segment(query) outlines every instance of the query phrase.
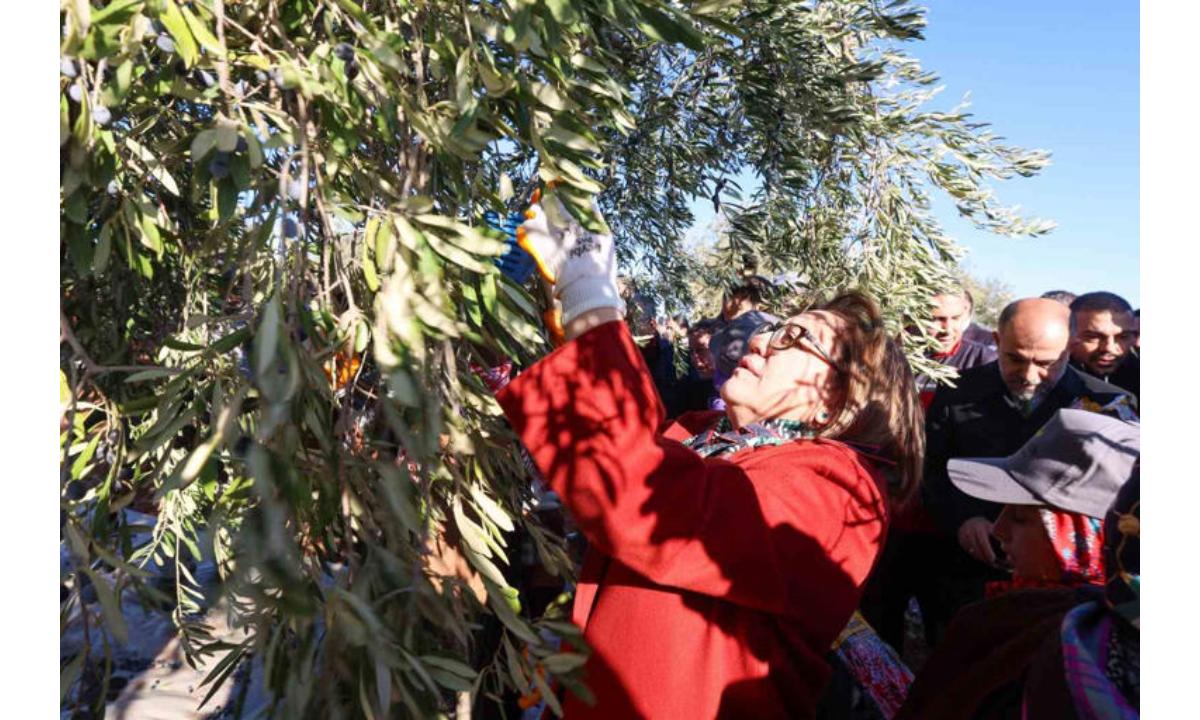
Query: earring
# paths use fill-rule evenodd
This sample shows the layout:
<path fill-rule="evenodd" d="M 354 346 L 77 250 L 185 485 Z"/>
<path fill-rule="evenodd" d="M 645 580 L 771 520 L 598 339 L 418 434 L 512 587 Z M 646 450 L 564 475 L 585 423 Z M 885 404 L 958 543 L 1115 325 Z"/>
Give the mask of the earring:
<path fill-rule="evenodd" d="M 821 425 L 828 423 L 829 419 L 829 413 L 823 409 L 822 411 L 818 412 L 815 419 Z"/>

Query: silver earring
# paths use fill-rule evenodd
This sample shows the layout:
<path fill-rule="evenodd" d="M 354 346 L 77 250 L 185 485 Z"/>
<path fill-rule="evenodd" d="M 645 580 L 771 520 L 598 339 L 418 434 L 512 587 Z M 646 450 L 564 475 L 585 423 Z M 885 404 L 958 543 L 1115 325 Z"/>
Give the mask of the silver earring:
<path fill-rule="evenodd" d="M 816 420 L 821 424 L 826 424 L 829 419 L 829 415 L 827 411 L 821 411 L 816 415 Z"/>

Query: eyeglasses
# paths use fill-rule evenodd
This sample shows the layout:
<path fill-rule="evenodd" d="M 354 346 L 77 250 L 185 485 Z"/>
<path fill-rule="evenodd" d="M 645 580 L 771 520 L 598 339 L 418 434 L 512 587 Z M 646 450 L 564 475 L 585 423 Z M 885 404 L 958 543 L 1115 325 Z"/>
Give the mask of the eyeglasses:
<path fill-rule="evenodd" d="M 799 324 L 784 321 L 763 323 L 754 330 L 751 337 L 771 333 L 767 347 L 773 351 L 781 351 L 795 347 L 805 341 L 811 346 L 815 353 L 834 369 L 839 372 L 844 372 L 843 368 L 817 340 L 811 331 Z"/>

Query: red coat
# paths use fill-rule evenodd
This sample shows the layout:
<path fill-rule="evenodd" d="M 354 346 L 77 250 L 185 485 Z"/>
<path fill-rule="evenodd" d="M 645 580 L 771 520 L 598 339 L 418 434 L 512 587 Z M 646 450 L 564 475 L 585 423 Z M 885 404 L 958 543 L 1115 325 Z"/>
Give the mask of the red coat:
<path fill-rule="evenodd" d="M 705 459 L 678 442 L 712 423 L 712 413 L 692 413 L 659 433 L 664 414 L 649 375 L 624 323 L 612 322 L 595 328 L 536 363 L 496 396 L 548 483 L 561 497 L 591 544 L 577 590 L 573 615 L 594 650 L 587 666 L 587 682 L 598 700 L 592 708 L 570 695 L 566 707 L 567 718 L 809 718 L 830 673 L 823 657 L 859 602 L 862 586 L 882 546 L 887 524 L 883 481 L 858 454 L 843 444 L 819 440 L 794 442 Z"/>

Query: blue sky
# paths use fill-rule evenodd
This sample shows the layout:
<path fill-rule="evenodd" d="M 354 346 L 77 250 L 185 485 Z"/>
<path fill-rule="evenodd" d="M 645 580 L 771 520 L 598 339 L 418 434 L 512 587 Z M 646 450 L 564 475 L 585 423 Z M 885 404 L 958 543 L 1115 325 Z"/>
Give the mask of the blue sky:
<path fill-rule="evenodd" d="M 949 201 L 935 202 L 935 212 L 949 233 L 969 251 L 964 264 L 977 278 L 998 278 L 1009 285 L 1017 297 L 1036 295 L 1051 289 L 1066 289 L 1077 293 L 1103 289 L 1121 294 L 1135 306 L 1140 306 L 1139 259 L 1139 3 L 1122 0 L 1036 2 L 1032 0 L 928 0 L 926 40 L 905 44 L 906 51 L 940 76 L 944 90 L 930 106 L 950 110 L 969 91 L 975 119 L 992 123 L 994 132 L 1017 146 L 1050 150 L 1053 163 L 1036 178 L 1019 178 L 994 185 L 998 198 L 1006 205 L 1018 205 L 1027 214 L 1056 221 L 1059 227 L 1039 239 L 1007 238 L 980 231 L 959 217 Z M 697 229 L 711 222 L 711 205 L 703 201 L 696 205 Z"/>
<path fill-rule="evenodd" d="M 1102 289 L 1113 291 L 1140 306 L 1139 257 L 1139 3 L 1125 0 L 994 1 L 931 0 L 925 41 L 908 45 L 911 53 L 940 75 L 947 90 L 935 101 L 950 105 L 970 90 L 973 112 L 1016 145 L 1051 150 L 1053 163 L 1040 176 L 998 184 L 999 199 L 1058 222 L 1059 228 L 1039 239 L 1008 239 L 981 232 L 959 219 L 949 203 L 940 203 L 939 216 L 950 233 L 971 251 L 965 264 L 978 276 L 993 276 L 1008 282 L 1019 297 L 1059 288 L 1079 292 Z"/>

